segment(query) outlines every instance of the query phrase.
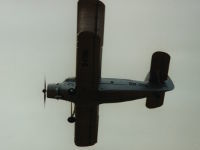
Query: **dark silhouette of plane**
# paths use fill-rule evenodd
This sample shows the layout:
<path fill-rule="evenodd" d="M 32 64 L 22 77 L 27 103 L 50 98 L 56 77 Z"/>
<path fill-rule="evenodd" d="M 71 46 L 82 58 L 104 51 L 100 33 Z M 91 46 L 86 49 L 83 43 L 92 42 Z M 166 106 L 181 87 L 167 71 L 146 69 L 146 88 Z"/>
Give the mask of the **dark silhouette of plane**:
<path fill-rule="evenodd" d="M 67 78 L 64 82 L 55 84 L 49 84 L 46 90 L 46 82 L 45 80 L 44 97 L 44 103 L 46 100 L 46 93 L 48 98 L 59 99 L 68 101 L 74 104 L 74 111 L 71 111 L 71 115 L 67 120 L 72 123 L 75 122 L 75 137 L 74 141 L 77 146 L 89 146 L 93 145 L 97 142 L 98 128 L 98 121 L 99 105 L 106 103 L 113 103 L 129 101 L 139 99 L 146 98 L 146 107 L 151 108 L 155 108 L 159 107 L 163 104 L 165 92 L 172 90 L 174 87 L 173 83 L 168 76 L 168 72 L 170 57 L 167 53 L 161 52 L 155 52 L 152 57 L 150 72 L 147 76 L 144 82 L 132 80 L 123 79 L 105 78 L 101 78 L 101 71 L 102 51 L 104 28 L 104 18 L 105 6 L 100 0 L 79 0 L 78 3 L 77 47 L 76 68 L 76 78 Z"/>

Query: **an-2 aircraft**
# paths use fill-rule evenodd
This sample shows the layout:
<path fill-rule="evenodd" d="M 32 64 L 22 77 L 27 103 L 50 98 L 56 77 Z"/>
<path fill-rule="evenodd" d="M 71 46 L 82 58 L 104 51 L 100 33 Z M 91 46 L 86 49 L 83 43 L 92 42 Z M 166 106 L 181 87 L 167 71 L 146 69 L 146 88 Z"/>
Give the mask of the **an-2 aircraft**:
<path fill-rule="evenodd" d="M 71 116 L 67 120 L 72 123 L 75 122 L 75 136 L 74 141 L 77 146 L 89 146 L 94 145 L 97 141 L 98 130 L 99 106 L 100 104 L 122 102 L 145 98 L 146 98 L 146 108 L 154 108 L 159 107 L 163 104 L 165 92 L 172 90 L 174 87 L 172 80 L 168 76 L 168 72 L 170 57 L 167 53 L 158 51 L 153 54 L 151 64 L 150 70 L 144 82 L 132 80 L 108 78 L 101 78 L 101 70 L 102 52 L 104 28 L 104 20 L 105 6 L 100 0 L 79 0 L 78 3 L 77 32 L 77 45 L 76 68 L 76 78 L 67 78 L 64 82 L 55 84 L 49 84 L 46 90 L 46 80 L 45 83 L 45 88 L 43 89 L 44 95 L 44 103 L 46 100 L 46 94 L 48 98 L 65 100 L 74 103 L 74 111 L 71 111 Z"/>

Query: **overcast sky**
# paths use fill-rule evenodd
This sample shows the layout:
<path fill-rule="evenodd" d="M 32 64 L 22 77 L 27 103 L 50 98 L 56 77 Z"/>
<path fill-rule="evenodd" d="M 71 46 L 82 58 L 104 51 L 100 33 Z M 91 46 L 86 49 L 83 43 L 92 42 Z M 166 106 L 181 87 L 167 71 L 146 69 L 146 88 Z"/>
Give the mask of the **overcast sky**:
<path fill-rule="evenodd" d="M 150 67 L 151 56 L 154 51 L 161 50 L 170 54 L 171 58 L 169 73 L 175 84 L 175 90 L 166 93 L 164 106 L 157 109 L 150 110 L 145 107 L 145 99 L 123 103 L 102 105 L 100 107 L 99 130 L 98 143 L 94 146 L 87 148 L 79 148 L 74 145 L 74 125 L 67 122 L 67 118 L 70 113 L 70 103 L 62 101 L 56 101 L 53 99 L 48 99 L 44 110 L 42 91 L 44 75 L 46 75 L 48 83 L 62 82 L 65 78 L 75 76 L 76 42 L 76 34 L 77 0 L 0 0 L 0 119 L 0 149 L 5 150 L 76 150 L 82 149 L 97 150 L 167 150 L 197 150 L 200 146 L 200 97 L 199 92 L 200 78 L 200 0 L 104 0 L 106 7 L 104 40 L 102 70 L 102 77 L 124 78 L 138 80 L 143 80 L 148 72 Z"/>

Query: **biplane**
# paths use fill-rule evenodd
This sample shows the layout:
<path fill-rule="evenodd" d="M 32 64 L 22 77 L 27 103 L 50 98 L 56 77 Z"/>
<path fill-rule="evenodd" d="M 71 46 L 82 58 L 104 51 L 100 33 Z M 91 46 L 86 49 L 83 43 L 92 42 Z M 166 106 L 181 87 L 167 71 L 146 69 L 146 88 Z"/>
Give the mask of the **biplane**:
<path fill-rule="evenodd" d="M 99 104 L 122 102 L 145 98 L 146 98 L 146 108 L 156 108 L 162 106 L 164 100 L 165 92 L 172 90 L 174 87 L 172 80 L 168 76 L 170 57 L 167 53 L 159 51 L 154 53 L 152 56 L 151 67 L 145 81 L 138 81 L 125 79 L 109 78 L 101 78 L 102 47 L 103 45 L 104 25 L 105 6 L 100 0 L 79 0 L 78 3 L 77 28 L 77 45 L 76 68 L 76 77 L 64 80 L 64 82 L 55 84 L 48 84 L 46 89 L 46 80 L 45 82 L 43 91 L 44 95 L 44 103 L 46 100 L 46 96 L 50 98 L 63 100 L 71 102 L 71 116 L 67 119 L 71 123 L 75 123 L 75 136 L 74 141 L 77 146 L 89 146 L 93 145 L 97 142 L 98 132 Z M 72 107 L 72 102 L 74 105 L 74 110 Z"/>

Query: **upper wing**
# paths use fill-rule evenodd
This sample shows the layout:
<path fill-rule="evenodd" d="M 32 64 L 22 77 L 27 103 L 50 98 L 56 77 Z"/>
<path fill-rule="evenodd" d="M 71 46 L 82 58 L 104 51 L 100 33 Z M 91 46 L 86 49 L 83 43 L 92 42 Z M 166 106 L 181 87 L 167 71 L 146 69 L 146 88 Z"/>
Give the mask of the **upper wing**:
<path fill-rule="evenodd" d="M 78 9 L 77 42 L 77 48 L 76 85 L 77 100 L 75 103 L 75 114 L 76 118 L 75 127 L 75 144 L 79 146 L 91 146 L 97 142 L 98 126 L 98 117 L 99 107 L 96 101 L 95 94 L 98 89 L 99 84 L 101 76 L 101 70 L 102 48 L 103 43 L 104 21 L 104 11 L 105 7 L 103 3 L 97 0 L 79 0 L 78 5 Z"/>

